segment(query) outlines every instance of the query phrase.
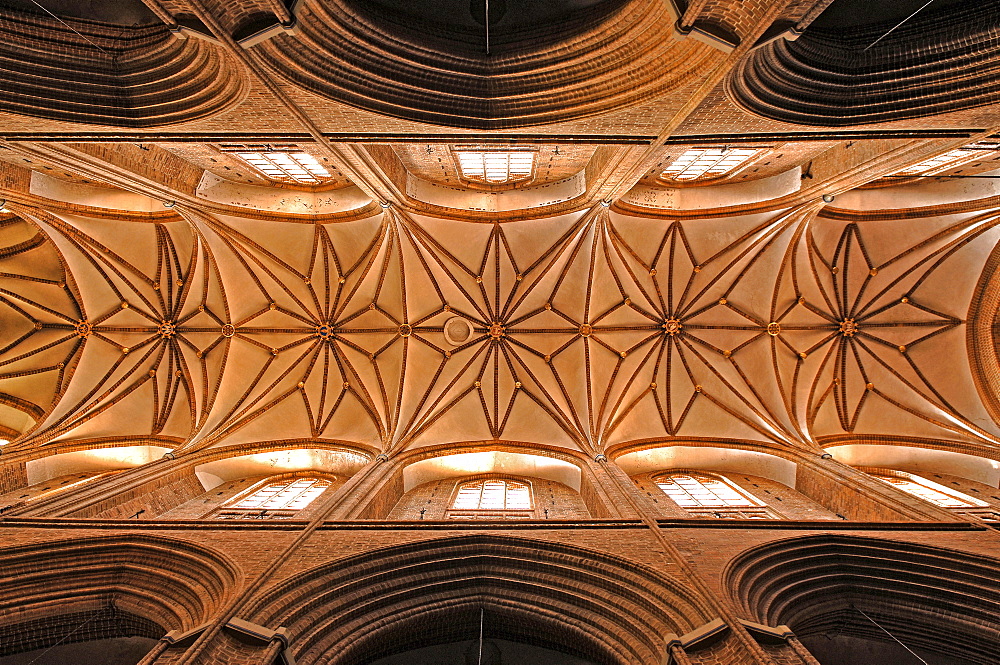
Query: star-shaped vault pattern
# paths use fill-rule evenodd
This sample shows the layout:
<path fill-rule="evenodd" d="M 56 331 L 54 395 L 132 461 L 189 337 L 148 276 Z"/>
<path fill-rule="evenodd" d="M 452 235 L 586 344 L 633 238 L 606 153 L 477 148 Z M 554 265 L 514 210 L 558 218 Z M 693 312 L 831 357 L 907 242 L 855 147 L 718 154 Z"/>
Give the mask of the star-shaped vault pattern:
<path fill-rule="evenodd" d="M 814 449 L 833 441 L 892 435 L 993 444 L 999 432 L 978 401 L 963 342 L 970 299 L 986 257 L 997 243 L 996 219 L 989 214 L 859 221 L 846 212 L 807 205 L 782 211 L 703 219 L 630 217 L 602 207 L 554 217 L 499 224 L 420 217 L 394 208 L 363 219 L 327 222 L 256 220 L 183 209 L 137 222 L 123 235 L 114 222 L 19 206 L 3 223 L 19 230 L 1 256 L 0 400 L 10 414 L 1 424 L 15 447 L 142 436 L 183 451 L 260 441 L 320 441 L 375 453 L 461 442 L 488 442 L 600 453 L 663 442 L 742 441 Z"/>

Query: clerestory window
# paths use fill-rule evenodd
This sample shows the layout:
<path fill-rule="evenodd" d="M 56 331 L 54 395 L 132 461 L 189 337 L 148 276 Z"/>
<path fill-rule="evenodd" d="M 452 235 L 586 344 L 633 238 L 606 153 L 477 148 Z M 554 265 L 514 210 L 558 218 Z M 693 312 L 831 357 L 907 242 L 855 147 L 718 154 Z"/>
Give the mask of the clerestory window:
<path fill-rule="evenodd" d="M 490 185 L 499 185 L 526 181 L 533 178 L 535 166 L 535 152 L 531 150 L 484 151 L 472 148 L 458 147 L 453 150 L 461 177 L 472 182 Z"/>
<path fill-rule="evenodd" d="M 250 490 L 232 501 L 215 515 L 215 519 L 291 519 L 301 510 L 305 508 L 333 484 L 328 480 L 313 478 L 295 478 L 273 482 L 267 482 Z"/>
<path fill-rule="evenodd" d="M 743 491 L 725 478 L 706 474 L 684 472 L 664 474 L 654 479 L 659 488 L 672 500 L 688 512 L 697 517 L 728 519 L 775 519 L 780 517 L 762 502 Z"/>
<path fill-rule="evenodd" d="M 951 170 L 963 164 L 992 156 L 1000 147 L 999 143 L 979 142 L 949 151 L 905 168 L 894 173 L 893 175 L 920 176 L 933 175 Z"/>
<path fill-rule="evenodd" d="M 314 157 L 294 145 L 229 145 L 221 147 L 222 151 L 235 156 L 247 164 L 263 176 L 274 181 L 310 185 L 317 185 L 333 180 L 332 174 Z"/>
<path fill-rule="evenodd" d="M 987 503 L 917 475 L 903 472 L 886 470 L 865 470 L 868 474 L 909 494 L 940 507 L 949 509 L 959 513 L 973 516 L 990 521 L 995 521 L 999 517 Z"/>
<path fill-rule="evenodd" d="M 688 182 L 713 179 L 733 174 L 743 167 L 748 165 L 764 153 L 765 149 L 755 148 L 732 148 L 727 147 L 690 149 L 673 160 L 660 174 L 660 181 Z"/>
<path fill-rule="evenodd" d="M 448 518 L 475 519 L 524 519 L 534 517 L 531 487 L 527 482 L 503 479 L 483 479 L 465 482 L 459 485 L 448 514 Z"/>

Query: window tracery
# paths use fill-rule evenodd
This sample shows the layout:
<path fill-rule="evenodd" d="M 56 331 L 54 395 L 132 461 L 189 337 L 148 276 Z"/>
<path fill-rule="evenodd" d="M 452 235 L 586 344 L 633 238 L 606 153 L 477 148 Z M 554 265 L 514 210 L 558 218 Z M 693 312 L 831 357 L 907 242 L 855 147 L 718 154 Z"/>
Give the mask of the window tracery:
<path fill-rule="evenodd" d="M 957 149 L 946 152 L 898 171 L 893 174 L 899 176 L 927 176 L 951 170 L 963 164 L 992 156 L 1000 147 L 998 143 L 978 142 Z"/>
<path fill-rule="evenodd" d="M 332 174 L 311 155 L 294 145 L 236 145 L 221 147 L 222 151 L 235 156 L 250 166 L 261 175 L 273 181 L 309 185 L 317 185 L 334 180 Z"/>
<path fill-rule="evenodd" d="M 654 477 L 654 482 L 671 500 L 694 516 L 725 519 L 777 519 L 779 516 L 762 502 L 743 491 L 726 478 L 707 474 L 684 472 L 672 472 Z"/>
<path fill-rule="evenodd" d="M 217 519 L 291 519 L 300 511 L 309 505 L 332 484 L 329 480 L 309 477 L 271 481 L 265 481 L 230 502 L 213 517 Z"/>
<path fill-rule="evenodd" d="M 468 481 L 460 484 L 457 489 L 448 512 L 448 518 L 523 519 L 534 517 L 531 485 L 526 482 L 494 478 Z"/>
<path fill-rule="evenodd" d="M 660 180 L 667 182 L 688 182 L 718 178 L 729 175 L 746 166 L 763 154 L 766 150 L 759 148 L 733 148 L 725 147 L 689 149 L 672 161 L 660 174 Z"/>
<path fill-rule="evenodd" d="M 895 487 L 911 495 L 937 506 L 990 521 L 996 521 L 1000 516 L 985 502 L 917 475 L 898 471 L 870 469 L 865 469 L 866 473 L 879 480 Z"/>
<path fill-rule="evenodd" d="M 453 149 L 461 177 L 469 181 L 489 185 L 499 185 L 526 181 L 534 178 L 535 160 L 535 152 L 530 150 L 502 151 L 486 151 L 463 147 Z"/>

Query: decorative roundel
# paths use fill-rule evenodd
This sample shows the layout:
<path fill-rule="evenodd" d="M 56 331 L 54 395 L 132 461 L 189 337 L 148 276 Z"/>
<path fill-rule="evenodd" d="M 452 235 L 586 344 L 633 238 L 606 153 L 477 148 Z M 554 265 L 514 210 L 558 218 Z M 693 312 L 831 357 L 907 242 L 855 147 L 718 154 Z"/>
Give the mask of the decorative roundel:
<path fill-rule="evenodd" d="M 505 328 L 500 322 L 495 322 L 491 324 L 488 331 L 491 338 L 497 340 L 505 336 Z"/>
<path fill-rule="evenodd" d="M 588 337 L 592 334 L 593 330 L 592 326 L 589 324 L 582 324 L 580 327 L 580 335 L 583 337 Z"/>
<path fill-rule="evenodd" d="M 773 337 L 779 335 L 781 331 L 780 323 L 776 322 L 772 322 L 767 325 L 766 333 Z"/>
<path fill-rule="evenodd" d="M 334 327 L 329 324 L 323 324 L 316 327 L 316 334 L 320 339 L 327 340 L 331 339 L 334 335 Z"/>
<path fill-rule="evenodd" d="M 412 326 L 408 324 L 401 324 L 398 329 L 399 335 L 402 337 L 409 337 L 412 333 Z"/>
<path fill-rule="evenodd" d="M 236 329 L 234 325 L 230 324 L 226 324 L 222 326 L 222 330 L 221 332 L 224 337 L 229 338 L 233 337 L 236 333 Z"/>
<path fill-rule="evenodd" d="M 172 322 L 162 322 L 159 327 L 159 334 L 163 337 L 168 339 L 173 337 L 176 333 L 176 325 Z"/>
<path fill-rule="evenodd" d="M 666 334 L 670 336 L 674 336 L 680 333 L 683 327 L 679 319 L 673 318 L 669 318 L 661 325 Z"/>
<path fill-rule="evenodd" d="M 76 324 L 75 329 L 77 335 L 82 338 L 86 338 L 91 334 L 92 330 L 92 325 L 86 321 L 82 321 Z"/>
<path fill-rule="evenodd" d="M 854 319 L 848 318 L 841 321 L 839 328 L 840 331 L 844 337 L 853 337 L 858 331 L 859 327 L 857 323 Z"/>
<path fill-rule="evenodd" d="M 467 320 L 461 317 L 452 317 L 445 321 L 443 328 L 444 337 L 447 342 L 454 346 L 458 346 L 468 341 L 471 337 L 474 331 L 472 324 Z"/>

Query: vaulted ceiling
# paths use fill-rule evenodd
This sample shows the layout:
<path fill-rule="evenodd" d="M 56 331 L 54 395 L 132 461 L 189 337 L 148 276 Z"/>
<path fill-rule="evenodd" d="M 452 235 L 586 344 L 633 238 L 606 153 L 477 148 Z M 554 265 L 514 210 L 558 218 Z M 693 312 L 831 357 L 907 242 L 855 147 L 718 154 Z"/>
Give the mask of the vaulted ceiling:
<path fill-rule="evenodd" d="M 183 218 L 122 222 L 16 206 L 6 223 L 30 240 L 12 244 L 3 257 L 4 369 L 10 396 L 29 404 L 36 422 L 14 446 L 30 447 L 67 441 L 142 437 L 185 449 L 258 440 L 329 440 L 383 452 L 439 443 L 492 440 L 567 447 L 593 454 L 636 442 L 709 439 L 750 440 L 809 448 L 841 437 L 901 436 L 993 445 L 999 432 L 978 399 L 965 340 L 970 303 L 986 259 L 999 239 L 995 212 L 905 218 L 902 210 L 867 219 L 864 213 L 809 204 L 788 210 L 731 217 L 678 220 L 633 217 L 601 207 L 556 217 L 498 224 L 427 218 L 392 210 L 346 222 L 320 224 L 254 220 L 183 210 Z"/>
<path fill-rule="evenodd" d="M 702 442 L 807 451 L 851 441 L 933 446 L 997 458 L 996 384 L 972 338 L 990 334 L 997 303 L 981 308 L 1000 236 L 1000 193 L 987 183 L 890 181 L 879 177 L 1000 131 L 1000 116 L 988 91 L 952 105 L 938 99 L 941 86 L 916 80 L 863 118 L 852 96 L 809 98 L 835 121 L 788 100 L 796 79 L 789 57 L 869 61 L 850 44 L 830 43 L 830 30 L 848 30 L 859 41 L 893 23 L 841 26 L 826 1 L 681 6 L 649 1 L 591 3 L 552 32 L 508 17 L 491 60 L 478 50 L 480 23 L 400 14 L 383 35 L 373 17 L 404 11 L 389 1 L 363 8 L 345 0 L 308 0 L 212 12 L 201 1 L 150 1 L 134 8 L 139 28 L 85 20 L 53 5 L 75 34 L 18 3 L 0 11 L 10 34 L 39 28 L 122 52 L 123 62 L 81 78 L 91 54 L 80 41 L 73 60 L 50 38 L 35 50 L 8 40 L 0 50 L 0 74 L 17 80 L 0 95 L 0 176 L 0 433 L 11 441 L 2 452 L 25 456 L 129 442 L 158 443 L 179 453 L 258 441 L 323 442 L 390 454 L 438 444 L 485 442 L 598 455 L 672 442 Z M 232 145 L 297 144 L 332 173 L 319 188 L 270 181 L 232 156 Z M 760 147 L 764 157 L 727 177 L 687 186 L 658 178 L 663 168 L 692 146 Z M 506 186 L 464 181 L 452 152 L 458 146 L 530 149 L 536 160 L 531 180 Z M 886 75 L 927 44 L 904 35 L 880 52 Z M 996 154 L 962 165 L 963 174 L 993 173 Z M 992 38 L 973 18 L 940 29 L 975 25 L 976 40 Z M 48 84 L 15 76 L 22 68 L 40 76 L 45 65 Z M 121 102 L 110 103 L 82 84 L 97 86 Z M 955 72 L 971 64 L 956 54 Z"/>

